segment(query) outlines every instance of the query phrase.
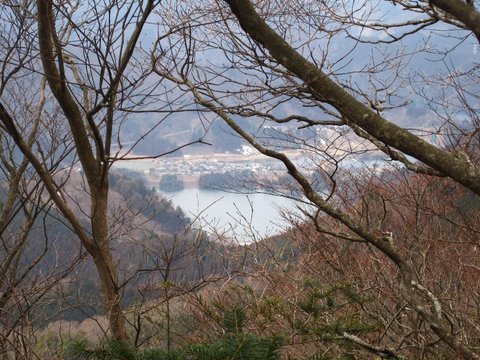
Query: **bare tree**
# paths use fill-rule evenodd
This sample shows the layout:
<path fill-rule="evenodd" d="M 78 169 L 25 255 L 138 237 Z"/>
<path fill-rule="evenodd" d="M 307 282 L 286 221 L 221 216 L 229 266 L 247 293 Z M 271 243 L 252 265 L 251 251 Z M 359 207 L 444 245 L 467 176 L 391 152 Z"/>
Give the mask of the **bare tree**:
<path fill-rule="evenodd" d="M 41 181 L 14 143 L 9 137 L 2 134 L 0 153 L 1 164 L 0 197 L 0 223 L 0 267 L 1 271 L 0 284 L 0 347 L 5 358 L 31 358 L 37 355 L 38 331 L 62 307 L 56 307 L 53 297 L 65 284 L 65 280 L 80 260 L 84 258 L 84 253 L 69 242 L 70 231 L 62 223 L 54 206 Z M 59 127 L 55 120 L 46 115 L 40 117 L 45 101 L 44 85 L 40 87 L 40 93 L 33 93 L 31 88 L 17 85 L 16 94 L 11 87 L 8 91 L 10 96 L 18 94 L 17 101 L 23 105 L 14 110 L 16 114 L 23 114 L 25 121 L 22 125 L 22 130 L 28 140 L 27 145 L 31 148 L 37 143 L 42 143 L 42 153 L 49 156 L 42 160 L 53 176 L 64 179 L 69 177 L 61 165 L 72 149 L 49 140 L 54 133 L 49 131 Z M 28 103 L 22 103 L 25 94 L 29 94 Z"/>
<path fill-rule="evenodd" d="M 156 37 L 166 39 L 173 33 L 184 30 L 185 24 L 180 22 L 175 28 L 167 28 L 148 20 L 153 18 L 164 19 L 159 1 L 149 0 L 140 2 L 132 1 L 120 3 L 113 1 L 103 3 L 74 1 L 61 2 L 51 1 L 28 2 L 7 1 L 2 3 L 2 52 L 5 56 L 2 60 L 0 114 L 3 138 L 15 145 L 16 151 L 24 157 L 25 166 L 36 174 L 35 179 L 40 182 L 60 217 L 76 235 L 96 267 L 112 336 L 120 340 L 127 338 L 121 303 L 122 292 L 125 284 L 118 274 L 118 264 L 112 252 L 112 241 L 122 233 L 119 214 L 112 214 L 109 208 L 109 173 L 113 162 L 126 158 L 139 143 L 168 117 L 178 111 L 190 111 L 196 108 L 179 102 L 171 87 L 150 78 L 152 72 L 147 49 Z M 127 139 L 131 146 L 125 146 L 121 134 L 124 125 L 140 114 L 155 114 L 154 124 L 148 127 L 138 139 Z M 31 93 L 16 90 L 28 86 L 35 101 L 40 93 L 41 103 L 31 130 L 26 113 L 34 108 L 28 103 Z M 159 157 L 202 140 L 194 139 L 146 158 Z M 36 132 L 35 125 L 48 129 L 44 138 L 28 134 Z M 140 217 L 135 225 L 148 219 Z M 69 182 L 76 182 L 74 192 Z M 64 154 L 63 158 L 58 157 L 58 152 Z M 83 197 L 77 194 L 83 190 Z"/>
<path fill-rule="evenodd" d="M 38 0 L 35 6 L 29 2 L 5 2 L 1 5 L 14 21 L 7 22 L 18 36 L 5 39 L 0 115 L 3 132 L 13 141 L 40 179 L 57 210 L 61 213 L 95 263 L 113 336 L 119 340 L 127 337 L 121 305 L 121 287 L 110 245 L 112 237 L 108 218 L 109 168 L 123 155 L 113 150 L 118 125 L 131 113 L 163 113 L 162 120 L 177 109 L 191 111 L 197 104 L 207 128 L 215 115 L 261 153 L 283 163 L 291 178 L 281 194 L 297 199 L 316 232 L 374 250 L 383 260 L 387 259 L 399 294 L 398 301 L 408 305 L 435 336 L 463 358 L 478 358 L 477 350 L 462 335 L 463 314 L 453 325 L 437 288 L 429 282 L 429 276 L 419 276 L 417 261 L 390 239 L 384 220 L 376 218 L 389 198 L 382 196 L 369 198 L 359 177 L 348 178 L 347 164 L 374 156 L 378 164 L 398 163 L 403 167 L 397 172 L 443 178 L 475 194 L 480 195 L 480 171 L 478 164 L 478 66 L 473 60 L 456 69 L 455 52 L 474 37 L 479 37 L 477 2 L 456 0 L 362 2 L 352 1 L 260 1 L 256 3 L 232 0 L 188 3 L 149 1 L 140 2 L 59 2 Z M 40 110 L 39 118 L 64 119 L 68 127 L 58 131 L 69 134 L 84 175 L 89 208 L 80 217 L 74 203 L 62 187 L 62 178 L 54 176 L 42 142 L 30 138 L 25 130 L 25 115 L 10 94 L 26 74 L 33 76 L 32 87 L 41 88 L 43 76 L 48 85 L 47 102 Z M 418 73 L 410 63 L 430 54 L 444 73 Z M 372 352 L 387 354 L 388 349 L 347 334 L 344 338 Z M 408 105 L 420 101 L 428 110 L 422 120 L 432 116 L 434 120 L 424 127 L 416 123 L 418 115 Z M 139 41 L 147 29 L 157 33 L 150 52 Z M 240 125 L 239 118 L 253 119 L 256 131 L 250 132 Z M 410 38 L 426 34 L 428 38 L 412 47 L 402 43 Z M 304 152 L 304 162 L 294 161 L 287 149 Z M 445 48 L 435 44 L 436 34 L 447 34 Z M 398 21 L 388 22 L 388 14 L 397 14 L 398 9 L 406 10 Z M 409 224 L 398 212 L 390 209 L 387 215 Z M 321 212 L 334 219 L 322 225 L 318 220 Z M 451 214 L 441 214 L 452 224 L 460 224 Z M 395 119 L 401 115 L 408 124 L 403 126 Z M 428 204 L 431 213 L 439 214 L 432 204 Z M 38 28 L 38 35 L 31 32 L 31 28 Z M 337 49 L 341 41 L 346 48 Z M 461 251 L 454 245 L 450 251 Z"/>
<path fill-rule="evenodd" d="M 55 206 L 78 237 L 83 246 L 93 260 L 99 276 L 105 306 L 113 337 L 117 339 L 125 339 L 127 335 L 120 302 L 121 298 L 116 265 L 111 252 L 108 212 L 109 170 L 118 154 L 112 152 L 112 143 L 118 140 L 116 122 L 121 120 L 118 110 L 122 108 L 129 110 L 136 104 L 144 102 L 151 89 L 135 94 L 148 74 L 141 63 L 141 57 L 135 58 L 134 53 L 138 46 L 138 40 L 157 2 L 153 1 L 118 4 L 114 2 L 98 4 L 94 2 L 84 3 L 73 1 L 57 3 L 53 1 L 23 2 L 19 4 L 7 2 L 3 6 L 5 13 L 21 20 L 11 25 L 11 30 L 19 33 L 18 41 L 11 46 L 4 67 L 15 66 L 6 82 L 12 85 L 21 79 L 16 75 L 26 73 L 33 75 L 39 72 L 44 74 L 49 92 L 53 97 L 45 108 L 49 110 L 59 106 L 61 110 L 54 115 L 69 125 L 49 141 L 62 142 L 62 135 L 71 134 L 73 145 L 84 175 L 89 208 L 84 215 L 76 209 L 76 205 L 62 187 L 62 181 L 47 167 L 49 155 L 42 152 L 42 145 L 35 139 L 29 140 L 21 130 L 22 115 L 14 111 L 14 106 L 4 92 L 0 106 L 0 114 L 3 130 L 14 142 L 41 180 Z M 38 36 L 30 31 L 33 27 L 38 29 Z M 89 222 L 88 227 L 84 225 L 85 216 Z M 19 47 L 19 42 L 25 43 L 26 47 Z M 46 109 L 38 117 L 44 117 Z"/>
<path fill-rule="evenodd" d="M 51 293 L 69 273 L 78 259 L 78 253 L 64 254 L 62 259 L 56 258 L 51 249 L 58 245 L 57 239 L 43 225 L 55 222 L 56 212 L 42 182 L 33 170 L 28 160 L 2 126 L 0 136 L 0 318 L 0 344 L 2 356 L 33 357 L 36 340 L 35 330 L 44 325 L 45 316 L 44 309 L 48 304 L 48 297 Z M 55 132 L 61 130 L 61 124 L 55 121 L 55 108 L 50 112 L 46 110 L 47 99 L 45 78 L 33 76 L 23 69 L 32 61 L 30 52 L 31 46 L 27 36 L 32 20 L 23 7 L 10 8 L 10 3 L 6 2 L 2 4 L 0 47 L 1 57 L 0 97 L 11 104 L 10 111 L 19 117 L 18 130 L 24 138 L 24 145 L 31 152 L 36 146 L 42 163 L 52 176 L 66 178 L 61 164 L 71 152 L 67 135 L 62 139 L 58 138 Z M 14 80 L 18 76 L 24 80 L 19 82 Z M 56 261 L 57 267 L 49 266 Z"/>
<path fill-rule="evenodd" d="M 229 0 L 209 6 L 191 8 L 191 25 L 182 42 L 168 48 L 159 41 L 152 57 L 155 72 L 192 94 L 198 104 L 214 113 L 261 153 L 282 162 L 296 185 L 298 199 L 309 206 L 304 212 L 318 225 L 317 230 L 339 239 L 363 244 L 378 251 L 393 264 L 398 272 L 395 278 L 398 283 L 399 301 L 403 301 L 429 326 L 429 330 L 461 357 L 469 359 L 478 358 L 478 353 L 459 333 L 462 326 L 452 324 L 445 308 L 439 299 L 439 292 L 429 285 L 427 278 L 418 276 L 416 262 L 392 242 L 382 221 L 370 221 L 359 208 L 363 200 L 355 198 L 353 188 L 345 187 L 345 172 L 341 171 L 342 163 L 361 161 L 363 155 L 373 152 L 380 169 L 371 169 L 373 173 L 380 171 L 391 161 L 401 163 L 403 171 L 437 177 L 446 177 L 478 196 L 480 192 L 479 171 L 475 150 L 478 131 L 478 65 L 473 61 L 462 64 L 461 71 L 455 68 L 455 49 L 478 34 L 478 13 L 473 2 L 454 1 L 450 2 L 436 1 L 422 2 L 396 1 L 383 3 L 322 1 L 257 2 Z M 408 127 L 395 120 L 408 105 L 416 102 L 423 103 L 435 120 L 424 127 L 407 117 Z M 409 66 L 409 61 L 427 54 L 440 56 L 440 66 L 447 74 L 424 74 Z M 447 35 L 448 45 L 441 48 L 427 41 L 409 49 L 402 41 L 412 36 L 426 35 L 433 36 L 437 31 Z M 287 148 L 304 150 L 308 159 L 304 165 L 290 158 Z M 249 132 L 238 123 L 238 117 L 257 119 L 257 132 Z M 395 5 L 407 10 L 399 22 L 388 22 L 388 14 L 398 10 Z M 318 190 L 311 181 L 312 171 L 318 171 L 325 180 L 325 185 Z M 316 221 L 320 211 L 336 220 L 323 226 Z M 435 96 L 436 90 L 432 86 L 436 81 L 445 85 L 441 97 Z M 376 44 L 370 57 L 360 49 Z M 360 338 L 346 337 L 359 346 L 365 345 Z M 338 52 L 338 41 L 344 41 L 346 50 Z M 264 129 L 264 124 L 274 124 L 275 132 Z M 293 130 L 293 122 L 304 131 Z M 209 60 L 207 54 L 213 54 L 217 59 Z M 451 140 L 456 146 L 445 146 Z"/>

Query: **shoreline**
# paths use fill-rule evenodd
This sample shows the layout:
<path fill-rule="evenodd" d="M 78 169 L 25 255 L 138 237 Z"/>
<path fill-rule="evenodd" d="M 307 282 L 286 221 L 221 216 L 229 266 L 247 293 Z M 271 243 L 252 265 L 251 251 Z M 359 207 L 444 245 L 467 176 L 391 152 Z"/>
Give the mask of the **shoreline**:
<path fill-rule="evenodd" d="M 144 176 L 148 185 L 157 188 L 163 175 L 169 174 L 176 175 L 184 184 L 184 188 L 199 188 L 199 179 L 201 175 L 210 174 L 223 174 L 230 171 L 252 171 L 258 174 L 259 178 L 267 178 L 274 173 L 284 171 L 281 163 L 262 154 L 258 153 L 245 154 L 219 153 L 211 154 L 186 154 L 180 157 L 166 157 L 155 159 L 154 158 L 146 159 L 141 155 L 135 154 L 130 154 L 123 160 L 115 161 L 114 168 L 138 172 Z M 300 158 L 303 154 L 299 150 L 289 150 L 285 152 L 294 158 Z M 134 160 L 139 157 L 143 159 Z"/>
<path fill-rule="evenodd" d="M 194 174 L 192 175 L 177 175 L 178 179 L 183 181 L 184 188 L 187 189 L 192 189 L 196 188 L 199 189 L 199 185 L 198 187 L 199 182 L 200 174 Z M 145 181 L 148 185 L 149 186 L 155 187 L 157 189 L 159 188 L 159 184 L 160 182 L 161 176 L 146 174 L 148 173 L 143 173 L 144 178 L 145 176 Z"/>

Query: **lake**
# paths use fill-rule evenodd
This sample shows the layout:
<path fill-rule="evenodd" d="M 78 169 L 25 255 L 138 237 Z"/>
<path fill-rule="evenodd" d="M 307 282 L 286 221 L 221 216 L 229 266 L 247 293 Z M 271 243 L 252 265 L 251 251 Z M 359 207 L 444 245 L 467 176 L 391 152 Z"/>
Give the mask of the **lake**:
<path fill-rule="evenodd" d="M 288 227 L 288 223 L 280 214 L 280 209 L 295 210 L 295 203 L 292 199 L 260 193 L 247 195 L 216 190 L 193 188 L 188 188 L 175 192 L 167 192 L 157 189 L 159 178 L 154 182 L 148 181 L 149 185 L 156 187 L 158 192 L 172 201 L 174 206 L 178 206 L 203 229 L 210 233 L 220 232 L 230 237 L 236 236 L 238 241 L 245 242 L 251 242 L 257 238 L 261 238 L 279 233 Z M 115 163 L 115 168 L 144 173 L 156 165 L 150 158 L 149 160 L 122 161 Z"/>
<path fill-rule="evenodd" d="M 294 201 L 283 197 L 264 194 L 246 194 L 231 193 L 218 190 L 212 190 L 193 188 L 188 188 L 175 192 L 166 192 L 158 190 L 159 193 L 171 200 L 175 206 L 180 206 L 192 220 L 196 219 L 203 229 L 210 233 L 223 233 L 231 238 L 234 234 L 239 242 L 252 242 L 253 240 L 278 233 L 288 227 L 287 221 L 280 215 L 280 209 L 294 209 L 295 205 Z"/>

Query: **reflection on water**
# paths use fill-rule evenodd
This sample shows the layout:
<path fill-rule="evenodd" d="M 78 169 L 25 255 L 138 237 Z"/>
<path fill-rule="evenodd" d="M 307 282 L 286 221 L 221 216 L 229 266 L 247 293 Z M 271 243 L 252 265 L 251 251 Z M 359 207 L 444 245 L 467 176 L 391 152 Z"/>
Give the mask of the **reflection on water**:
<path fill-rule="evenodd" d="M 158 191 L 162 195 L 171 200 L 174 206 L 180 206 L 191 219 L 197 219 L 199 224 L 208 232 L 226 232 L 229 237 L 234 235 L 242 242 L 251 242 L 253 233 L 257 238 L 276 234 L 287 227 L 287 222 L 280 216 L 279 209 L 294 209 L 294 201 L 282 197 L 265 194 L 252 194 L 248 195 L 224 192 L 217 190 L 210 190 L 194 188 L 188 188 L 176 192 L 168 192 Z"/>

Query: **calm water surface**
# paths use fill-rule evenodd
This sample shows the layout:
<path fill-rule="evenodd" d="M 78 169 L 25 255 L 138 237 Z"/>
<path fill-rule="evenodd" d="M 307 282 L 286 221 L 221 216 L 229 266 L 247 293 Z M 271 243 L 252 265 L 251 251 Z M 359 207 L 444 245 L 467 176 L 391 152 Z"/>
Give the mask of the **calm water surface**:
<path fill-rule="evenodd" d="M 171 200 L 175 206 L 180 206 L 191 219 L 195 219 L 207 232 L 226 232 L 228 236 L 233 236 L 234 232 L 241 242 L 251 242 L 250 236 L 262 237 L 275 234 L 287 228 L 287 223 L 280 214 L 281 209 L 293 209 L 295 204 L 292 200 L 281 197 L 264 194 L 252 194 L 248 195 L 224 192 L 217 190 L 210 190 L 194 188 L 188 188 L 177 192 L 170 192 L 158 191 L 164 196 Z"/>
<path fill-rule="evenodd" d="M 241 242 L 251 242 L 253 237 L 260 238 L 271 235 L 277 234 L 288 227 L 288 222 L 280 215 L 280 210 L 295 210 L 295 202 L 287 198 L 265 194 L 252 194 L 248 195 L 221 191 L 195 188 L 185 188 L 184 190 L 173 192 L 156 191 L 171 200 L 174 206 L 178 206 L 193 220 L 205 230 L 211 233 L 218 232 L 225 232 L 228 237 L 236 236 Z M 118 163 L 117 168 L 121 168 L 142 173 L 152 167 L 152 160 L 138 160 L 134 161 L 125 161 Z"/>

